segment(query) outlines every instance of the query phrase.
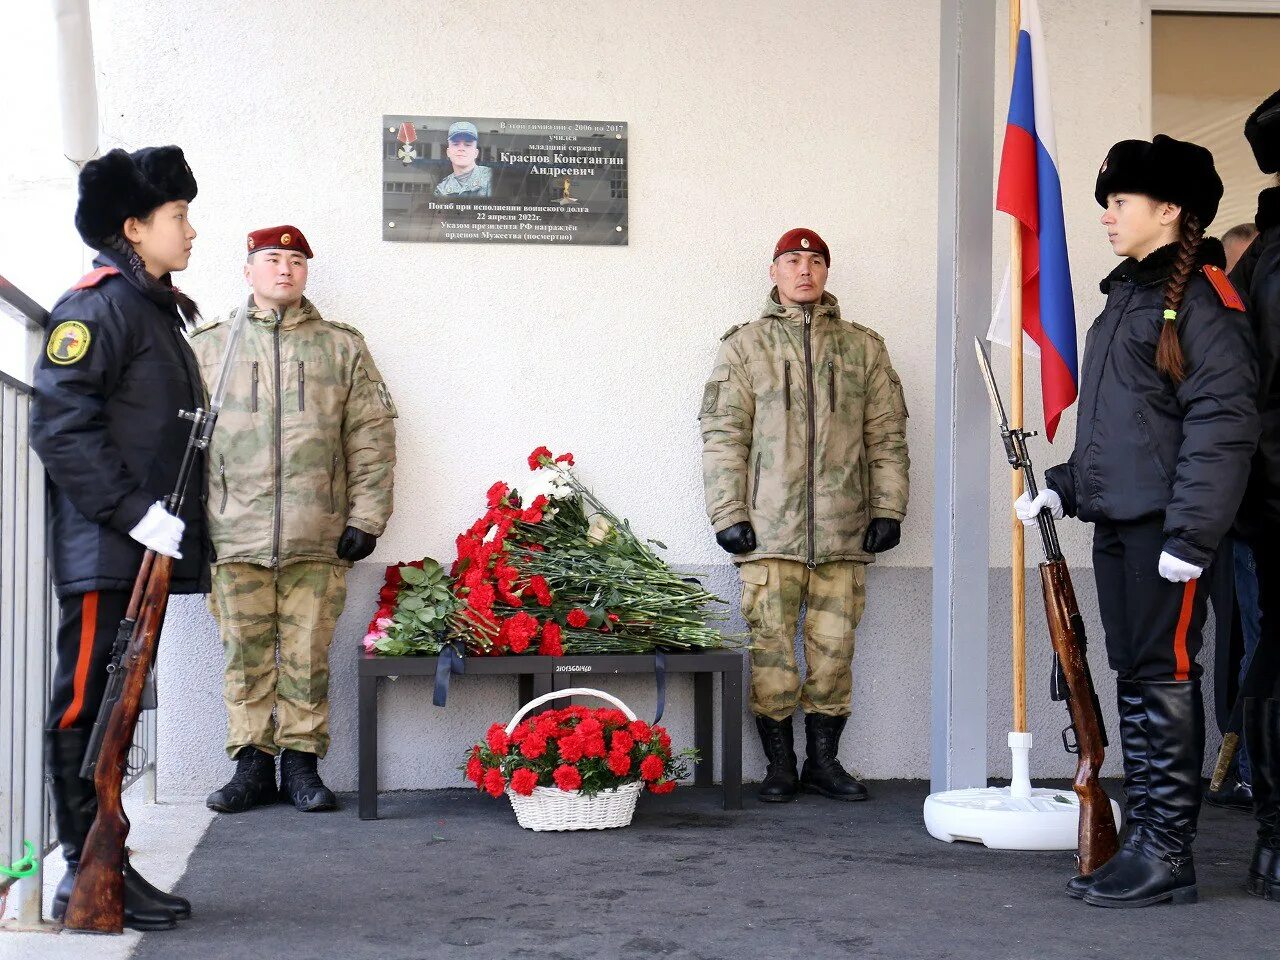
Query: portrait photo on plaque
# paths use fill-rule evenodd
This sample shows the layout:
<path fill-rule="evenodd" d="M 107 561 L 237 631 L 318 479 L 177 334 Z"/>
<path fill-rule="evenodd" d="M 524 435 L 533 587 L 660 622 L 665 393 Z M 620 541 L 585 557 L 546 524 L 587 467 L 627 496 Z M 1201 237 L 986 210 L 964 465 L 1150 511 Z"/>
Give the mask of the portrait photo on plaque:
<path fill-rule="evenodd" d="M 383 239 L 392 241 L 601 245 L 627 245 L 627 124 L 623 122 L 494 118 L 458 114 L 445 116 L 384 115 L 382 119 Z"/>

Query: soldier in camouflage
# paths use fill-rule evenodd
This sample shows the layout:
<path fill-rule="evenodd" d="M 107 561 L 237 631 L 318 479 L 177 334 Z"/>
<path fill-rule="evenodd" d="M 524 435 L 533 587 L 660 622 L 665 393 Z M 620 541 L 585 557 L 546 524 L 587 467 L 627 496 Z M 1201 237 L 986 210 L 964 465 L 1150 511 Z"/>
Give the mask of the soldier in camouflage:
<path fill-rule="evenodd" d="M 881 337 L 867 327 L 842 319 L 836 298 L 824 291 L 831 254 L 815 232 L 796 228 L 777 243 L 769 275 L 775 284 L 759 319 L 727 331 L 704 392 L 700 415 L 707 510 L 719 544 L 734 556 L 743 584 L 742 610 L 751 632 L 751 707 L 769 764 L 759 795 L 762 801 L 783 802 L 794 799 L 801 788 L 841 800 L 865 800 L 867 789 L 841 767 L 836 752 L 850 709 L 855 631 L 864 609 L 865 568 L 878 553 L 897 545 L 908 500 L 907 412 L 901 385 Z M 798 704 L 805 712 L 807 759 L 798 774 L 791 717 Z M 803 605 L 806 676 L 801 682 L 793 644 Z"/>
<path fill-rule="evenodd" d="M 235 813 L 286 795 L 300 811 L 334 809 L 337 803 L 315 768 L 328 749 L 328 648 L 345 599 L 345 570 L 371 553 L 392 511 L 396 410 L 362 336 L 354 328 L 324 319 L 303 293 L 312 249 L 294 226 L 280 226 L 250 233 L 245 274 L 254 293 L 246 307 L 251 310 L 237 365 L 207 458 L 209 466 L 208 520 L 216 556 L 210 605 L 219 624 L 226 655 L 224 697 L 229 717 L 227 752 L 237 762 L 234 778 L 206 800 L 211 809 Z M 224 319 L 199 329 L 191 340 L 207 383 L 215 376 L 230 324 Z M 280 786 L 277 792 L 273 756 L 280 754 Z"/>

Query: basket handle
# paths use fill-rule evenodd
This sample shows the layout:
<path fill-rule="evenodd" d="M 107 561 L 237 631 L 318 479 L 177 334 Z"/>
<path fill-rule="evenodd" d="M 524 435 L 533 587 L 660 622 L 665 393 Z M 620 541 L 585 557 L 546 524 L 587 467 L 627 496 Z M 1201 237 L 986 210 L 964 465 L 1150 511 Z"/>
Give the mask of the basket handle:
<path fill-rule="evenodd" d="M 549 701 L 578 695 L 595 697 L 609 702 L 619 708 L 630 721 L 634 721 L 638 718 L 625 703 L 606 692 L 590 688 L 570 688 L 562 690 L 553 691 L 536 698 L 521 708 L 506 726 L 505 732 L 509 735 L 520 721 L 531 711 Z"/>

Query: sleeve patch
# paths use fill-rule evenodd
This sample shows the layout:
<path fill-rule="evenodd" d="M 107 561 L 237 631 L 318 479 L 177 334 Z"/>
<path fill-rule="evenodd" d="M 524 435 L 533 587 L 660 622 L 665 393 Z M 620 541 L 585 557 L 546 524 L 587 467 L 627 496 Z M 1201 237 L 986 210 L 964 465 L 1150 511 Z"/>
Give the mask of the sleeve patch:
<path fill-rule="evenodd" d="M 1245 307 L 1241 298 L 1228 277 L 1222 269 L 1214 265 L 1209 264 L 1202 267 L 1202 271 L 1214 289 L 1224 306 L 1230 309 L 1244 311 Z"/>
<path fill-rule="evenodd" d="M 80 321 L 68 320 L 58 324 L 50 334 L 46 347 L 46 355 L 49 361 L 57 365 L 71 365 L 82 359 L 88 353 L 91 337 L 88 327 Z"/>

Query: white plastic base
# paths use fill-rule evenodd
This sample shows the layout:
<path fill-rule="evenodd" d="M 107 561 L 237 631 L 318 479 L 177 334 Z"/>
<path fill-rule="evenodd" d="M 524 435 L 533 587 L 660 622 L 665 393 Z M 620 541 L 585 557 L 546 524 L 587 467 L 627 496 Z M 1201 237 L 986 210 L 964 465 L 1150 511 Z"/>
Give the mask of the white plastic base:
<path fill-rule="evenodd" d="M 1079 803 L 1074 791 L 1031 788 L 1028 775 L 1031 734 L 1009 733 L 1009 743 L 1013 756 L 1013 781 L 1008 788 L 973 788 L 934 793 L 926 799 L 923 810 L 926 827 L 932 836 L 945 842 L 964 841 L 980 843 L 992 849 L 1021 850 L 1075 850 L 1078 845 Z M 1113 818 L 1118 826 L 1121 818 L 1119 805 L 1111 800 Z"/>

